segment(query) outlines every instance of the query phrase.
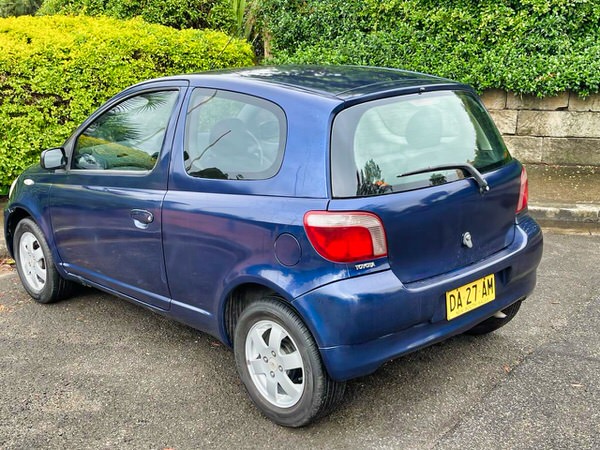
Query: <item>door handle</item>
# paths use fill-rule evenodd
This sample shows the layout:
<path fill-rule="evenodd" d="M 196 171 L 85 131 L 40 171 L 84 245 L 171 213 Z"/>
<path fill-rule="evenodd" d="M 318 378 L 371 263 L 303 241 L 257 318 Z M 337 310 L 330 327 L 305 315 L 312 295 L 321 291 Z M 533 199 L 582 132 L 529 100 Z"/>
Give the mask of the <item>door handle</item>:
<path fill-rule="evenodd" d="M 153 222 L 154 218 L 153 214 L 149 211 L 140 209 L 131 209 L 130 215 L 133 220 L 134 224 L 137 228 L 143 229 L 147 228 L 149 224 Z"/>

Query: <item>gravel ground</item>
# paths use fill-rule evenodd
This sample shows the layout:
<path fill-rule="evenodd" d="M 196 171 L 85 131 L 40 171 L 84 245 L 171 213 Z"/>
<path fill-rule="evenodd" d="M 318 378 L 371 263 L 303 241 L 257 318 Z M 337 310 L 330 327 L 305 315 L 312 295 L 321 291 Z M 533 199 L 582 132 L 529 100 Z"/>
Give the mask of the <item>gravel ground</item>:
<path fill-rule="evenodd" d="M 527 449 L 551 448 L 600 449 L 600 295 L 598 267 L 600 263 L 600 236 L 546 234 L 545 257 L 539 271 L 538 288 L 511 323 L 494 334 L 482 337 L 461 336 L 391 362 L 372 375 L 349 382 L 346 398 L 339 410 L 311 427 L 295 430 L 278 427 L 262 417 L 251 404 L 238 380 L 232 353 L 210 337 L 111 296 L 84 288 L 72 299 L 48 306 L 35 304 L 25 294 L 14 271 L 0 272 L 0 449 L 117 448 L 121 449 L 264 448 Z"/>

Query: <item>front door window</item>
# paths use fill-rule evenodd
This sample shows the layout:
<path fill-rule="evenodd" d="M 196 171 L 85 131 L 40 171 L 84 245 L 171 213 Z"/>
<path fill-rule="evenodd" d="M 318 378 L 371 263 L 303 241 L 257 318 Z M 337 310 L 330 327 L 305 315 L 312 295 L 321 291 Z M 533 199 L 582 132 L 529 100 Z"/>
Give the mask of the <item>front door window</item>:
<path fill-rule="evenodd" d="M 97 170 L 120 170 L 149 171 L 154 168 L 162 147 L 166 129 L 178 96 L 178 91 L 163 91 L 159 92 L 147 92 L 127 99 L 112 108 L 94 120 L 76 140 L 72 162 L 72 169 Z"/>

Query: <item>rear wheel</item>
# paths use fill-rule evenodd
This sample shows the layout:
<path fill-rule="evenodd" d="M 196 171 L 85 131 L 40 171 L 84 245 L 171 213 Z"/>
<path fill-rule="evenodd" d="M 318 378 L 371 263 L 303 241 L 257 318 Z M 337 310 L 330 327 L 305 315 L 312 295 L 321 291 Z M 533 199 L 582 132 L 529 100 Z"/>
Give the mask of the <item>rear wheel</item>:
<path fill-rule="evenodd" d="M 52 303 L 65 297 L 70 291 L 72 286 L 71 282 L 62 279 L 55 267 L 51 252 L 42 232 L 36 223 L 27 218 L 21 220 L 17 225 L 14 236 L 14 247 L 16 267 L 23 286 L 32 298 L 40 303 Z"/>
<path fill-rule="evenodd" d="M 235 330 L 234 349 L 237 369 L 251 399 L 264 415 L 278 424 L 291 427 L 301 427 L 331 412 L 342 399 L 345 384 L 331 380 L 324 367 L 316 344 L 309 331 L 292 309 L 278 299 L 266 298 L 249 305 L 240 316 Z"/>
<path fill-rule="evenodd" d="M 519 310 L 521 305 L 521 301 L 518 301 L 501 311 L 501 315 L 504 315 L 504 317 L 499 317 L 493 316 L 480 323 L 466 332 L 466 334 L 475 335 L 481 335 L 489 333 L 494 331 L 500 328 L 505 325 L 513 319 Z"/>

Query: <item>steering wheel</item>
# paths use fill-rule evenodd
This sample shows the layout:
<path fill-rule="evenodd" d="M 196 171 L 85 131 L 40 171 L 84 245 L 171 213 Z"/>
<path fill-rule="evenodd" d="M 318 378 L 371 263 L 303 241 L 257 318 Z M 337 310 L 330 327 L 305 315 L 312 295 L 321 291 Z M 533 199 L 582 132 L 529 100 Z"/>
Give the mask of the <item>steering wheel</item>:
<path fill-rule="evenodd" d="M 258 159 L 260 168 L 265 168 L 265 161 L 264 150 L 262 145 L 258 138 L 251 132 L 249 130 L 245 130 L 245 132 L 250 138 L 254 145 L 248 148 L 248 153 Z"/>

